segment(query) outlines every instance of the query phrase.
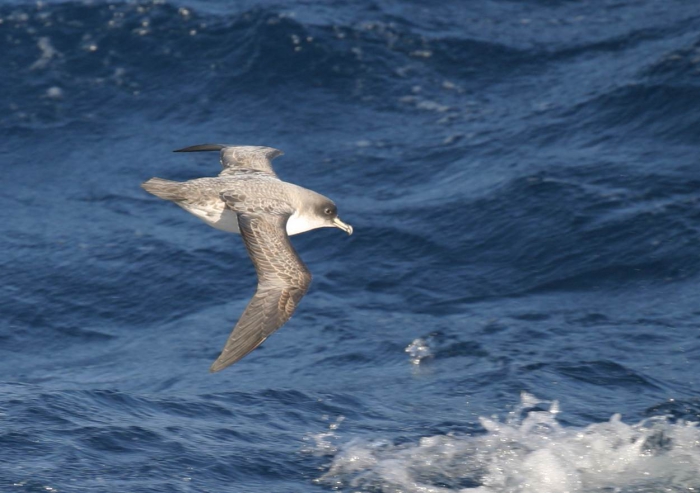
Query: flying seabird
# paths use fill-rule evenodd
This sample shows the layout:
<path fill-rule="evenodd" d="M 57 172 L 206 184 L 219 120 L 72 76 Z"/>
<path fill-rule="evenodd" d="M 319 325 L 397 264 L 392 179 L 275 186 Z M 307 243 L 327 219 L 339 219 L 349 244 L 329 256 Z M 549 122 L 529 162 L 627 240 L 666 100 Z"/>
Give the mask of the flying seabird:
<path fill-rule="evenodd" d="M 206 177 L 179 183 L 154 177 L 141 185 L 146 191 L 158 197 L 175 203 L 213 227 L 221 230 L 240 234 L 257 273 L 258 281 L 257 289 L 228 339 L 222 352 L 210 368 L 210 372 L 217 372 L 243 358 L 289 320 L 311 283 L 312 275 L 290 243 L 289 236 L 324 227 L 337 227 L 352 235 L 353 228 L 339 219 L 335 203 L 323 195 L 279 179 L 273 169 L 271 161 L 284 153 L 277 149 L 261 146 L 233 146 L 213 144 L 203 144 L 184 148 L 173 152 L 220 151 L 220 161 L 223 169 L 217 177 Z"/>

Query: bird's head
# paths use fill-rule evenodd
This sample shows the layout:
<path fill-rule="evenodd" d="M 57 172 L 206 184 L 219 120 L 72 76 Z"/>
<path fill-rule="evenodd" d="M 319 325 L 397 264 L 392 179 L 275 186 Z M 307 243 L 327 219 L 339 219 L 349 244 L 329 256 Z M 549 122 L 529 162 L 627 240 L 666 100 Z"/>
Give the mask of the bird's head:
<path fill-rule="evenodd" d="M 351 235 L 353 232 L 353 227 L 350 225 L 345 223 L 339 218 L 336 204 L 332 201 L 324 197 L 324 199 L 315 204 L 314 211 L 316 216 L 320 219 L 323 224 L 321 227 L 335 227 L 340 229 Z"/>

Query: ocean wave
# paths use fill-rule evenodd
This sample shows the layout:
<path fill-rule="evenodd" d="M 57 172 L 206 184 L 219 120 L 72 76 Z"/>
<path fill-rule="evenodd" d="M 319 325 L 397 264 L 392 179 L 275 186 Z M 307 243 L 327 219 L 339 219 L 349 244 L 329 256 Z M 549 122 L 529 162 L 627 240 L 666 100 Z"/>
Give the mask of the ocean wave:
<path fill-rule="evenodd" d="M 389 255 L 395 263 L 372 266 L 375 274 L 368 284 L 361 277 L 348 281 L 370 290 L 387 292 L 400 286 L 408 306 L 418 309 L 456 307 L 459 303 L 500 296 L 519 296 L 529 293 L 610 289 L 626 290 L 628 286 L 663 284 L 694 278 L 700 270 L 700 265 L 689 245 L 698 239 L 698 230 L 689 226 L 695 214 L 694 182 L 682 176 L 647 174 L 639 170 L 621 176 L 625 169 L 614 165 L 603 167 L 596 163 L 569 169 L 549 169 L 538 174 L 514 177 L 479 197 L 457 191 L 451 198 L 449 186 L 443 198 L 426 201 L 403 199 L 403 206 L 395 211 L 391 203 L 378 204 L 376 234 L 355 240 L 365 256 L 367 251 L 378 257 Z M 410 266 L 421 259 L 429 259 L 430 269 L 415 270 Z M 380 224 L 383 214 L 392 216 L 393 228 Z M 341 254 L 361 261 L 352 250 Z M 456 271 L 454 265 L 465 266 Z"/>
<path fill-rule="evenodd" d="M 678 80 L 662 84 L 651 84 L 635 81 L 623 87 L 615 88 L 606 93 L 581 103 L 566 111 L 566 119 L 578 122 L 569 132 L 577 130 L 581 133 L 597 128 L 599 132 L 590 132 L 596 140 L 587 142 L 588 145 L 605 140 L 607 135 L 620 134 L 621 129 L 632 140 L 652 136 L 669 142 L 689 144 L 695 142 L 700 134 L 700 123 L 693 105 L 700 95 L 700 88 L 696 85 L 684 85 Z"/>
<path fill-rule="evenodd" d="M 418 88 L 425 93 L 414 103 L 417 111 L 443 111 L 450 106 L 451 97 L 441 93 L 462 92 L 473 82 L 472 90 L 508 75 L 518 74 L 522 66 L 546 62 L 539 51 L 483 40 L 476 36 L 426 36 L 409 21 L 380 11 L 374 20 L 330 24 L 300 20 L 281 7 L 256 7 L 223 15 L 178 6 L 170 2 L 140 2 L 100 3 L 68 2 L 0 7 L 0 19 L 8 35 L 0 38 L 0 62 L 9 69 L 0 76 L 0 87 L 13 112 L 0 120 L 7 129 L 80 122 L 115 113 L 125 105 L 136 104 L 140 112 L 148 111 L 151 116 L 205 119 L 215 106 L 246 106 L 237 93 L 265 99 L 281 88 L 298 94 L 311 88 L 330 92 L 343 100 L 359 101 L 383 110 L 405 111 L 400 99 L 415 97 L 416 79 L 425 81 Z M 181 103 L 184 99 L 191 103 L 184 112 Z M 459 87 L 449 79 L 461 79 Z"/>
<path fill-rule="evenodd" d="M 378 9 L 372 20 L 345 19 L 332 24 L 311 16 L 297 16 L 281 6 L 254 7 L 222 14 L 180 6 L 174 3 L 144 1 L 103 3 L 68 2 L 0 7 L 0 19 L 8 36 L 0 37 L 0 62 L 9 69 L 0 74 L 1 104 L 6 103 L 11 111 L 0 117 L 0 128 L 16 132 L 72 124 L 98 125 L 105 116 L 119 115 L 126 105 L 153 118 L 203 121 L 220 112 L 265 111 L 278 92 L 303 98 L 311 88 L 320 100 L 328 92 L 336 103 L 352 102 L 381 111 L 435 113 L 445 125 L 471 119 L 483 120 L 490 114 L 489 102 L 464 108 L 465 94 L 477 100 L 491 86 L 546 74 L 552 65 L 577 62 L 580 56 L 619 50 L 630 45 L 622 40 L 601 48 L 601 41 L 579 42 L 574 49 L 556 42 L 544 47 L 510 38 L 497 41 L 488 40 L 474 27 L 460 36 L 452 32 L 426 31 L 406 18 Z M 627 87 L 604 87 L 593 94 L 572 95 L 572 103 L 555 112 L 557 121 L 573 119 L 577 124 L 562 132 L 540 126 L 522 141 L 542 141 L 594 127 L 614 128 L 621 123 L 634 131 L 658 131 L 672 139 L 696 137 L 694 116 L 686 110 L 696 95 L 691 87 L 678 87 L 680 79 L 690 84 L 695 70 L 696 44 L 669 53 L 651 66 L 641 66 Z"/>

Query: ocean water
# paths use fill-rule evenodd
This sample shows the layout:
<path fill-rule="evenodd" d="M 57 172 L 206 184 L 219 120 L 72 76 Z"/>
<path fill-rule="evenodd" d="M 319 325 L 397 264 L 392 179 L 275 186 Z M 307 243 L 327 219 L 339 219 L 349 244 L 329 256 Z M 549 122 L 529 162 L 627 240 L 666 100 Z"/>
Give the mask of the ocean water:
<path fill-rule="evenodd" d="M 4 1 L 0 8 L 0 492 L 121 492 L 592 493 L 693 492 L 700 488 L 700 8 L 682 0 L 353 1 Z M 146 194 L 138 185 L 152 176 L 182 180 L 219 173 L 215 154 L 173 155 L 172 149 L 209 142 L 275 146 L 286 153 L 274 163 L 280 177 L 330 196 L 356 234 L 320 229 L 292 239 L 315 278 L 292 321 L 239 363 L 213 376 L 207 372 L 255 288 L 255 273 L 239 238 L 208 227 L 177 207 Z"/>

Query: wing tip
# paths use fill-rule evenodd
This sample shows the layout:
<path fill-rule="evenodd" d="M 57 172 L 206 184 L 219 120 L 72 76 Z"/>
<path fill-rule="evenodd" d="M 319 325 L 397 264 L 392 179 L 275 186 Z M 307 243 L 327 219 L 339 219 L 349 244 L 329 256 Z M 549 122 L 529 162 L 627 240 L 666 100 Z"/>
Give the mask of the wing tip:
<path fill-rule="evenodd" d="M 175 153 L 194 152 L 219 151 L 226 149 L 239 149 L 258 150 L 262 150 L 270 160 L 280 156 L 284 155 L 284 152 L 275 148 L 267 146 L 241 146 L 217 144 L 199 144 L 171 151 Z"/>
<path fill-rule="evenodd" d="M 216 151 L 220 151 L 226 147 L 226 145 L 216 144 L 203 144 L 199 145 L 190 146 L 172 151 L 176 153 L 185 152 L 195 152 Z"/>
<path fill-rule="evenodd" d="M 230 366 L 242 358 L 233 359 L 228 361 L 220 357 L 209 367 L 209 373 L 216 373 Z"/>

